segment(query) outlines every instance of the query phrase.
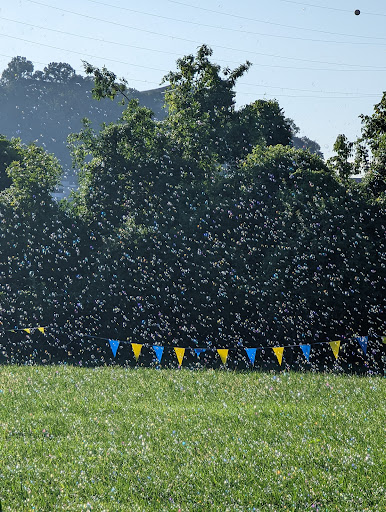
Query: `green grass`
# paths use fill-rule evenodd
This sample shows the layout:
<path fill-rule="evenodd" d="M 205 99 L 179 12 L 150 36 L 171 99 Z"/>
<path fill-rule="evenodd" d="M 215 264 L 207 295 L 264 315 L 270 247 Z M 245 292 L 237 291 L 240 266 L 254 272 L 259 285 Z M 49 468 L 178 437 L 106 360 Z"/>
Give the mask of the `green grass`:
<path fill-rule="evenodd" d="M 385 492 L 385 381 L 380 377 L 365 377 L 342 375 L 286 373 L 238 373 L 208 370 L 200 371 L 111 368 L 32 367 L 0 366 L 0 495 L 2 511 L 158 511 L 285 511 L 382 511 L 386 509 Z"/>

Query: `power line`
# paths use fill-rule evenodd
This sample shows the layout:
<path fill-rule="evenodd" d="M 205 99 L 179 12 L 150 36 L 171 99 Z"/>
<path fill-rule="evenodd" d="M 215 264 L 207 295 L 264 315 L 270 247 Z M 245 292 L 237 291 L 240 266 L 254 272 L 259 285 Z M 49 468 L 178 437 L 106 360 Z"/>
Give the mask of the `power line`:
<path fill-rule="evenodd" d="M 96 0 L 88 0 L 89 2 L 108 7 L 135 13 L 167 20 L 196 25 L 211 28 L 213 28 L 257 35 L 267 35 L 274 36 L 270 34 L 260 34 L 260 33 L 226 27 L 216 26 L 201 23 L 190 20 L 183 20 L 171 17 L 132 9 L 103 2 Z M 271 22 L 254 18 L 241 18 L 251 21 L 286 28 L 290 28 L 298 30 L 302 30 L 325 34 L 331 35 L 335 35 L 369 39 L 375 39 L 386 40 L 386 37 L 381 37 L 347 34 L 308 28 Z M 173 2 L 192 7 L 201 9 L 218 14 L 224 14 L 228 15 L 228 13 L 221 13 L 220 11 L 216 11 L 187 4 L 183 4 L 182 2 Z M 229 14 L 229 16 L 236 17 L 236 15 Z M 295 38 L 299 40 L 303 38 Z M 310 40 L 309 38 L 304 40 Z M 319 42 L 321 40 L 315 40 Z M 322 40 L 321 42 L 326 42 Z"/>
<path fill-rule="evenodd" d="M 326 100 L 335 99 L 342 99 L 346 100 L 359 99 L 371 99 L 373 96 L 378 98 L 382 95 L 372 95 L 360 96 L 362 95 L 354 96 L 331 96 L 309 95 L 292 95 L 279 93 L 279 94 L 272 93 L 268 95 L 271 97 L 302 98 L 303 99 L 328 99 Z M 256 97 L 257 94 L 253 92 L 247 92 L 238 90 L 238 94 L 248 95 L 252 95 Z M 263 93 L 263 95 L 267 95 L 267 93 Z M 282 88 L 285 89 L 287 88 Z M 291 89 L 294 90 L 296 89 Z"/>
<path fill-rule="evenodd" d="M 384 71 L 386 68 L 368 66 L 364 66 L 356 64 L 348 64 L 337 62 L 321 61 L 296 57 L 290 57 L 273 54 L 268 54 L 263 52 L 249 51 L 242 50 L 235 48 L 218 45 L 216 43 L 215 47 L 228 50 L 267 57 L 271 57 L 302 62 L 307 62 L 319 64 L 324 64 L 338 66 L 344 66 L 356 68 L 367 68 L 374 70 Z M 163 34 L 155 32 L 137 28 L 122 24 L 110 21 L 92 17 L 71 11 L 51 6 L 47 6 L 54 9 L 66 12 L 74 15 L 93 19 L 95 20 L 113 24 L 132 29 L 165 37 L 177 39 L 196 44 L 200 44 L 199 42 L 191 40 Z M 152 51 L 151 49 L 125 44 L 121 46 L 125 46 Z M 46 30 L 55 31 L 57 30 L 53 29 L 35 26 L 37 28 L 41 28 Z M 33 3 L 40 3 L 33 0 L 27 0 Z M 89 36 L 81 36 L 74 34 L 77 37 L 81 37 L 85 38 Z M 59 33 L 72 34 L 62 31 L 58 31 Z M 113 44 L 118 44 L 120 43 L 110 42 Z M 99 40 L 101 41 L 109 43 L 108 41 Z M 25 23 L 16 21 L 16 23 Z M 94 38 L 89 39 L 100 40 Z M 301 70 L 305 68 L 297 68 Z"/>
<path fill-rule="evenodd" d="M 153 52 L 162 53 L 176 56 L 180 55 L 175 52 L 171 52 L 163 50 L 151 48 L 147 48 L 129 44 L 98 38 L 69 32 L 33 24 L 0 16 L 0 19 L 10 22 L 20 24 L 34 28 L 71 36 L 74 37 L 78 37 L 84 39 L 88 39 L 94 41 L 121 46 L 150 51 Z"/>
<path fill-rule="evenodd" d="M 40 43 L 22 38 L 18 37 L 0 33 L 0 36 L 6 37 L 37 45 L 46 47 L 75 54 L 94 58 L 101 59 L 117 63 L 151 70 L 164 72 L 164 70 L 157 68 L 125 62 L 114 59 L 88 54 L 74 50 L 65 49 L 44 43 Z"/>
<path fill-rule="evenodd" d="M 296 1 L 294 0 L 279 0 L 283 2 L 295 4 L 302 5 L 315 8 L 345 12 L 352 13 L 352 10 L 325 6 Z M 386 14 L 366 12 L 361 10 L 361 14 L 363 14 L 380 17 L 381 16 L 386 16 Z"/>
<path fill-rule="evenodd" d="M 198 43 L 194 41 L 180 37 L 172 36 L 131 26 L 108 20 L 105 20 L 91 16 L 43 3 L 33 0 L 26 0 L 32 3 L 57 10 L 71 14 L 106 23 L 152 34 L 176 39 L 189 42 Z M 316 39 L 303 38 L 292 36 L 288 36 L 280 34 L 279 35 L 263 33 L 234 29 L 225 29 L 249 34 L 278 38 L 316 42 L 323 43 L 342 44 L 359 45 L 382 46 L 386 46 L 386 43 L 349 42 L 349 41 L 322 40 Z M 224 27 L 219 27 L 200 24 L 203 26 L 220 29 L 224 29 Z M 196 7 L 207 11 L 208 9 Z M 211 11 L 220 14 L 222 14 L 216 11 Z M 183 5 L 190 6 L 187 4 L 181 4 Z M 287 28 L 289 26 L 282 25 Z M 175 0 L 168 0 L 173 1 Z"/>
<path fill-rule="evenodd" d="M 301 92 L 321 93 L 330 94 L 339 94 L 343 96 L 347 94 L 349 98 L 352 95 L 360 95 L 360 97 L 364 97 L 368 96 L 370 97 L 379 96 L 379 94 L 373 93 L 352 92 L 332 91 L 315 90 L 294 88 L 279 86 L 271 86 L 254 84 L 245 82 L 239 82 L 240 85 L 246 85 L 255 87 L 270 88 L 276 89 L 289 90 Z"/>
<path fill-rule="evenodd" d="M 307 89 L 302 89 L 279 86 L 262 85 L 243 82 L 239 82 L 239 85 L 245 85 L 259 88 L 270 89 L 276 89 L 293 91 L 326 94 L 339 94 L 342 96 L 320 96 L 310 95 L 306 96 L 290 95 L 280 93 L 276 96 L 283 97 L 292 97 L 296 98 L 300 97 L 309 98 L 342 99 L 351 99 L 379 97 L 379 94 L 373 93 L 339 92 L 341 91 L 324 91 L 320 90 L 316 91 Z M 130 81 L 140 82 L 159 86 L 159 83 L 150 81 L 131 78 L 126 79 Z M 258 92 L 236 91 L 241 94 L 257 96 Z M 0 54 L 1 57 L 13 58 L 8 55 Z M 36 63 L 45 65 L 45 63 L 34 61 L 32 62 L 36 64 Z M 124 64 L 130 64 L 128 63 L 120 62 Z M 52 47 L 61 50 L 60 48 Z M 12 37 L 11 35 L 6 37 Z M 35 44 L 41 44 L 40 42 Z M 49 45 L 43 45 L 50 47 Z M 114 61 L 117 62 L 121 61 Z"/>
<path fill-rule="evenodd" d="M 85 57 L 85 56 L 131 66 L 138 67 L 155 71 L 161 71 L 162 73 L 166 73 L 163 69 L 140 65 L 114 59 L 111 58 L 88 54 L 74 50 L 71 50 L 47 44 L 29 40 L 15 36 L 0 33 L 1 36 L 21 41 L 62 51 L 76 54 Z M 258 63 L 257 66 L 264 67 L 286 69 L 297 70 L 320 71 L 341 71 L 348 72 L 352 71 L 357 72 L 361 72 L 386 71 L 386 68 L 353 69 L 345 69 L 339 68 L 335 69 L 327 68 L 306 68 L 290 66 L 285 66 L 269 64 Z M 281 58 L 288 58 L 274 55 L 261 53 L 260 55 Z M 302 60 L 304 59 L 297 59 L 288 57 L 289 59 Z M 340 64 L 341 66 L 345 66 L 347 64 Z M 316 63 L 319 61 L 310 61 Z M 256 51 L 251 53 L 257 53 Z M 140 79 L 135 81 L 141 81 Z"/>
<path fill-rule="evenodd" d="M 332 35 L 338 35 L 350 37 L 354 37 L 374 39 L 386 39 L 383 37 L 379 37 L 348 34 L 342 33 L 338 33 L 303 27 L 282 24 L 258 19 L 230 13 L 219 11 L 185 3 L 177 0 L 168 0 L 169 2 L 191 8 L 222 15 L 234 18 L 261 23 L 277 26 L 284 28 L 292 28 L 298 30 L 303 30 Z M 346 12 L 351 12 L 353 11 L 343 10 Z M 336 10 L 342 10 L 338 9 L 330 8 Z M 289 0 L 281 0 L 284 1 L 291 1 Z M 301 3 L 299 2 L 291 2 L 294 3 Z M 302 4 L 305 5 L 311 5 L 309 4 Z M 386 16 L 385 14 L 380 16 Z"/>

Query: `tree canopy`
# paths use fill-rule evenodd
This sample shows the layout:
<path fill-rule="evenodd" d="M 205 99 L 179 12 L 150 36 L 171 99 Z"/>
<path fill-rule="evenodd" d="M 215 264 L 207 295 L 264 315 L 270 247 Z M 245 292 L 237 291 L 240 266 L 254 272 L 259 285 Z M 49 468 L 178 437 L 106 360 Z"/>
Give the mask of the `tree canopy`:
<path fill-rule="evenodd" d="M 361 135 L 355 142 L 350 142 L 345 135 L 341 134 L 337 137 L 334 147 L 337 156 L 332 157 L 329 162 L 330 166 L 337 171 L 339 175 L 345 179 L 354 172 L 364 174 L 362 185 L 372 199 L 384 202 L 386 198 L 386 92 L 384 92 L 381 101 L 374 106 L 374 112 L 370 115 L 361 115 L 362 126 Z"/>
<path fill-rule="evenodd" d="M 54 325 L 63 337 L 81 333 L 142 342 L 162 340 L 163 344 L 185 346 L 228 346 L 303 342 L 308 339 L 326 339 L 383 330 L 384 272 L 383 204 L 372 199 L 366 188 L 350 186 L 344 166 L 350 157 L 346 139 L 342 136 L 336 146 L 339 159 L 332 165 L 308 150 L 293 148 L 293 127 L 276 101 L 256 101 L 237 110 L 234 100 L 234 84 L 248 69 L 249 63 L 224 71 L 210 60 L 211 50 L 203 45 L 195 56 L 189 55 L 177 61 L 177 70 L 165 76 L 167 117 L 158 121 L 150 110 L 129 98 L 119 119 L 95 129 L 89 120 L 69 140 L 79 173 L 80 188 L 71 201 L 56 204 L 49 195 L 61 172 L 57 161 L 37 146 L 0 139 L 0 156 L 6 177 L 0 197 L 0 237 L 5 241 L 0 248 L 0 281 L 4 285 L 2 324 L 13 325 L 34 321 Z M 374 157 L 373 170 L 382 168 L 382 106 L 378 106 L 373 118 L 364 118 L 364 134 Z M 128 91 L 111 73 L 88 66 L 89 73 L 97 78 L 98 97 L 112 97 Z"/>

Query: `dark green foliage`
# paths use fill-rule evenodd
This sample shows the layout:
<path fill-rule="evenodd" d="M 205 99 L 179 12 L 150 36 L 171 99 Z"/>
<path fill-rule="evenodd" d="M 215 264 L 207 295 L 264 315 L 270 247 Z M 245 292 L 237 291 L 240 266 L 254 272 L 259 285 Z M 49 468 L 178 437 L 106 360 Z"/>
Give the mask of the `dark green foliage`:
<path fill-rule="evenodd" d="M 20 156 L 17 150 L 13 141 L 9 141 L 4 135 L 0 135 L 0 192 L 11 185 L 12 180 L 8 175 L 6 171 L 8 167 L 12 162 L 20 160 Z"/>
<path fill-rule="evenodd" d="M 354 166 L 353 162 L 349 160 L 353 153 L 353 143 L 348 141 L 347 137 L 341 133 L 337 138 L 334 144 L 333 148 L 337 155 L 329 159 L 328 164 L 332 170 L 334 170 L 339 177 L 344 181 L 347 181 L 354 170 Z"/>
<path fill-rule="evenodd" d="M 107 98 L 114 100 L 118 93 L 127 100 L 129 100 L 127 93 L 131 94 L 136 91 L 133 89 L 129 90 L 125 83 L 127 83 L 125 79 L 121 79 L 121 81 L 117 81 L 117 78 L 115 74 L 103 66 L 102 70 L 84 61 L 85 71 L 87 75 L 92 75 L 94 79 L 94 86 L 92 90 L 93 98 L 99 100 Z"/>
<path fill-rule="evenodd" d="M 11 162 L 7 167 L 6 172 L 11 181 L 10 187 L 2 192 L 4 198 L 8 196 L 12 198 L 13 205 L 17 202 L 22 203 L 24 208 L 28 205 L 43 201 L 49 203 L 51 200 L 51 194 L 61 178 L 62 170 L 57 160 L 54 156 L 48 154 L 40 147 L 34 144 L 24 145 L 20 143 L 20 140 L 12 140 L 13 148 L 18 157 Z"/>
<path fill-rule="evenodd" d="M 194 160 L 196 165 L 202 170 L 202 178 L 209 177 L 205 170 L 211 166 L 214 160 L 222 162 L 230 162 L 232 150 L 230 146 L 229 134 L 233 127 L 235 119 L 235 96 L 234 87 L 237 80 L 247 71 L 251 64 L 247 62 L 233 70 L 225 69 L 222 77 L 220 67 L 209 60 L 213 50 L 204 45 L 198 51 L 196 56 L 189 55 L 177 61 L 177 72 L 171 72 L 164 77 L 164 82 L 169 82 L 170 86 L 166 91 L 165 98 L 168 114 L 165 124 L 172 142 L 185 159 Z"/>
<path fill-rule="evenodd" d="M 353 171 L 364 174 L 361 186 L 371 199 L 384 204 L 386 191 L 386 92 L 384 92 L 381 101 L 374 106 L 374 111 L 372 115 L 361 115 L 362 125 L 362 132 L 360 137 L 353 143 L 348 141 L 344 135 L 339 135 L 333 149 L 339 154 L 328 161 L 330 165 L 343 179 L 347 179 Z M 354 157 L 352 160 L 348 159 Z"/>
<path fill-rule="evenodd" d="M 361 116 L 363 126 L 361 139 L 358 142 L 359 145 L 365 145 L 365 150 L 361 155 L 360 161 L 365 169 L 366 175 L 363 185 L 370 193 L 373 197 L 384 201 L 386 192 L 386 92 L 384 92 L 382 99 L 374 108 L 374 113 L 370 116 Z M 369 159 L 369 153 L 371 156 L 371 163 L 368 163 Z"/>
<path fill-rule="evenodd" d="M 236 79 L 246 71 L 249 64 L 221 74 L 219 67 L 209 61 L 211 50 L 203 46 L 195 57 L 189 56 L 177 62 L 177 71 L 168 75 L 170 86 L 165 96 L 169 114 L 164 121 L 156 121 L 151 111 L 131 99 L 116 123 L 104 124 L 97 132 L 86 119 L 80 132 L 71 136 L 70 142 L 76 165 L 81 169 L 80 188 L 72 202 L 57 205 L 48 196 L 59 174 L 57 162 L 35 146 L 15 146 L 19 160 L 7 168 L 13 184 L 2 192 L 0 233 L 3 241 L 0 251 L 3 323 L 54 323 L 62 338 L 85 332 L 105 337 L 180 346 L 251 346 L 331 339 L 374 331 L 383 334 L 384 217 L 380 204 L 374 203 L 364 190 L 349 186 L 344 169 L 339 177 L 316 153 L 292 147 L 293 127 L 276 102 L 258 101 L 240 110 L 235 109 L 233 89 Z M 111 73 L 89 68 L 98 77 L 98 96 L 102 98 L 126 91 Z M 350 149 L 345 138 L 339 139 L 339 165 L 347 163 Z"/>

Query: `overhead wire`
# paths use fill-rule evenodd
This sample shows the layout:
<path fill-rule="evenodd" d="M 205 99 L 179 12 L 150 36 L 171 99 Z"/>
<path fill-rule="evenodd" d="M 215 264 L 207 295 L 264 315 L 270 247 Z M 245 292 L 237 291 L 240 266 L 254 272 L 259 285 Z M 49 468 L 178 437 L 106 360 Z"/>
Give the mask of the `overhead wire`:
<path fill-rule="evenodd" d="M 83 52 L 72 50 L 65 49 L 55 46 L 44 43 L 37 42 L 14 36 L 7 34 L 0 33 L 0 36 L 10 38 L 21 41 L 46 47 L 79 55 L 100 59 L 101 57 L 96 55 L 87 54 Z M 105 60 L 121 64 L 125 64 L 131 66 L 147 69 L 155 71 L 159 71 L 164 72 L 164 70 L 160 68 L 156 68 L 148 66 L 131 63 L 127 62 L 123 62 L 119 60 L 105 57 L 102 57 L 104 61 Z"/>
<path fill-rule="evenodd" d="M 279 93 L 277 96 L 288 97 L 322 98 L 331 99 L 352 99 L 378 97 L 380 94 L 372 93 L 344 92 L 338 91 L 323 91 L 317 90 L 292 88 L 280 86 L 265 85 L 259 84 L 255 84 L 244 82 L 239 82 L 239 85 L 244 85 L 266 89 L 276 89 L 312 93 L 342 95 L 340 96 L 315 96 L 314 94 L 311 96 L 298 96 Z M 129 78 L 126 80 L 145 83 L 160 86 L 160 82 L 154 82 L 146 80 L 141 80 L 133 78 Z M 239 91 L 238 92 L 243 94 L 256 96 L 257 92 Z M 70 51 L 47 45 L 43 44 L 46 46 L 64 51 Z M 132 64 L 119 61 L 113 61 L 123 64 L 131 65 Z M 1 54 L 0 55 L 8 58 L 12 58 L 12 56 Z M 34 63 L 45 64 L 45 63 L 33 61 Z M 10 38 L 14 36 L 6 36 Z M 157 70 L 156 68 L 149 68 Z"/>
<path fill-rule="evenodd" d="M 137 10 L 130 8 L 116 5 L 96 0 L 86 0 L 92 3 L 108 7 L 135 13 L 167 20 L 174 21 L 206 27 L 237 32 L 246 33 L 257 35 L 272 35 L 270 34 L 265 34 L 227 27 L 215 26 L 189 20 L 182 20 L 180 19 L 143 11 Z M 277 26 L 284 28 L 289 28 L 297 30 L 302 30 L 325 34 L 332 35 L 337 35 L 347 37 L 352 37 L 370 39 L 375 39 L 386 40 L 386 37 L 367 36 L 355 34 L 347 34 L 321 30 L 308 28 L 309 27 L 302 27 L 271 22 L 266 21 L 254 18 L 244 18 L 250 21 Z M 222 14 L 221 11 L 213 11 L 206 9 L 217 14 Z M 188 4 L 182 4 L 190 7 L 201 8 L 196 6 L 192 6 Z M 295 38 L 299 40 L 304 38 Z"/>
<path fill-rule="evenodd" d="M 318 64 L 322 64 L 351 67 L 366 68 L 382 71 L 386 70 L 386 68 L 362 65 L 341 63 L 342 62 L 333 62 L 310 59 L 298 58 L 300 57 L 285 56 L 263 52 L 257 52 L 253 50 L 244 50 L 215 44 L 215 47 L 228 50 L 267 57 L 271 57 L 302 62 L 308 62 Z M 79 13 L 51 6 L 48 6 L 58 10 L 60 10 L 75 15 L 89 18 L 106 23 L 116 24 L 120 26 L 151 34 L 174 39 L 178 39 L 189 43 L 200 44 L 198 41 L 178 37 L 147 30 L 129 26 L 124 24 L 118 23 L 108 20 L 104 20 Z M 41 3 L 34 0 L 27 0 L 33 3 Z M 146 49 L 142 47 L 133 46 L 138 49 Z M 41 28 L 48 30 L 55 30 L 42 27 Z M 125 46 L 130 46 L 132 45 L 122 44 Z M 58 31 L 61 33 L 66 33 L 63 31 Z M 83 38 L 87 36 L 79 36 Z"/>
<path fill-rule="evenodd" d="M 293 88 L 280 86 L 273 86 L 261 85 L 244 82 L 239 82 L 240 85 L 245 85 L 257 87 L 261 87 L 277 89 L 291 90 L 301 92 L 323 93 L 330 94 L 352 95 L 369 96 L 378 96 L 378 94 L 372 93 L 353 92 L 331 91 L 316 90 L 308 89 Z"/>
<path fill-rule="evenodd" d="M 295 0 L 279 0 L 286 3 L 301 5 L 316 8 L 330 10 L 344 12 L 352 13 L 352 10 L 339 8 L 335 7 L 316 5 L 318 4 L 312 4 Z M 361 10 L 361 13 L 367 15 L 380 17 L 378 16 L 386 16 L 386 14 L 380 13 L 374 13 Z"/>
<path fill-rule="evenodd" d="M 170 52 L 165 50 L 161 50 L 156 48 L 147 48 L 143 47 L 120 42 L 103 39 L 90 36 L 87 36 L 83 34 L 78 34 L 70 32 L 37 25 L 30 23 L 12 19 L 0 16 L 0 20 L 4 20 L 10 22 L 27 26 L 41 30 L 44 30 L 74 37 L 78 37 L 84 39 L 110 44 L 149 51 L 154 52 L 167 54 L 174 55 L 180 55 L 176 52 Z"/>
<path fill-rule="evenodd" d="M 201 26 L 205 26 L 209 28 L 215 28 L 225 30 L 229 30 L 249 34 L 269 37 L 316 42 L 320 43 L 343 44 L 357 45 L 386 46 L 386 43 L 374 43 L 360 42 L 340 41 L 304 38 L 279 34 L 272 34 L 249 31 L 215 26 L 200 24 Z M 156 32 L 143 29 L 138 29 L 138 27 L 129 26 L 109 20 L 105 20 L 85 14 L 72 11 L 40 2 L 36 0 L 27 0 L 28 2 L 50 8 L 71 14 L 102 22 L 124 27 L 132 30 L 136 30 L 165 37 L 171 37 L 171 36 Z M 180 37 L 172 36 L 174 38 L 179 40 L 198 43 L 197 42 Z M 178 22 L 182 20 L 174 20 Z M 200 9 L 209 10 L 204 8 Z"/>
<path fill-rule="evenodd" d="M 386 68 L 351 69 L 333 68 L 313 68 L 290 66 L 286 66 L 275 64 L 256 63 L 256 65 L 260 67 L 287 69 L 295 70 L 318 71 L 325 72 L 323 71 L 346 72 L 366 72 L 381 71 L 385 72 Z M 138 66 L 138 65 L 127 62 L 100 56 L 87 54 L 78 51 L 62 48 L 44 43 L 29 40 L 15 36 L 0 33 L 0 36 L 11 38 L 25 42 L 50 48 L 62 51 L 90 57 L 104 60 L 108 60 L 120 64 Z M 148 66 L 145 68 L 152 70 L 166 72 L 158 68 L 153 68 Z M 153 50 L 143 47 L 133 46 L 134 48 L 152 51 Z M 274 55 L 261 53 L 262 56 L 274 57 Z M 350 66 L 350 64 L 340 64 L 342 66 Z M 276 56 L 279 58 L 284 58 L 286 57 Z M 8 57 L 12 58 L 12 56 L 5 55 Z M 136 80 L 140 82 L 144 80 Z M 152 84 L 156 82 L 148 82 Z M 101 42 L 107 42 L 106 40 Z M 336 65 L 339 65 L 337 62 Z"/>
<path fill-rule="evenodd" d="M 302 97 L 324 98 L 328 99 L 341 98 L 347 99 L 371 97 L 377 96 L 379 94 L 351 92 L 325 91 L 316 91 L 308 89 L 302 89 L 277 86 L 271 86 L 254 84 L 239 82 L 240 85 L 246 85 L 261 88 L 275 89 L 313 93 L 313 96 L 299 96 Z M 361 69 L 327 69 L 324 71 L 386 71 L 386 68 L 375 68 L 364 65 L 365 69 L 358 65 L 345 64 L 310 60 L 293 57 L 286 57 L 258 52 L 251 52 L 263 56 L 317 63 L 341 66 L 355 66 Z M 98 41 L 105 43 L 120 45 L 120 43 L 92 37 L 76 34 L 23 22 L 2 17 L 0 18 L 10 22 L 19 23 L 43 30 L 47 30 L 69 35 L 73 37 L 80 37 Z M 69 50 L 46 44 L 21 38 L 7 34 L 0 34 L 0 36 L 8 37 L 30 43 L 93 58 L 101 58 L 100 56 L 92 55 L 73 50 Z M 103 59 L 121 64 L 148 69 L 165 73 L 163 69 L 120 61 L 120 60 L 102 57 Z M 26 0 L 28 1 L 63 11 L 75 15 L 89 17 L 90 16 L 47 5 L 33 0 Z M 315 71 L 321 70 L 313 68 L 299 68 L 275 65 L 259 64 L 259 66 L 267 67 L 277 67 L 289 69 L 305 69 Z M 121 45 L 149 51 L 153 51 L 153 49 L 130 45 L 124 43 Z M 131 78 L 130 81 L 144 82 L 150 84 L 158 83 L 146 80 L 140 80 Z M 314 93 L 340 95 L 342 96 L 315 96 Z M 109 6 L 111 5 L 99 1 L 89 0 L 89 1 L 100 4 Z M 106 20 L 90 17 L 100 21 L 116 24 L 117 23 Z M 295 95 L 278 94 L 278 96 L 293 97 L 300 97 Z M 249 92 L 241 92 L 244 94 L 257 94 Z M 171 52 L 158 51 L 171 54 Z M 227 47 L 219 47 L 221 48 L 232 49 Z M 127 25 L 119 24 L 119 25 L 127 27 Z M 138 30 L 149 31 L 135 28 Z M 174 2 L 178 4 L 183 2 Z"/>
<path fill-rule="evenodd" d="M 216 14 L 243 20 L 252 21 L 280 27 L 285 28 L 290 28 L 298 30 L 303 30 L 332 35 L 339 35 L 347 37 L 354 37 L 374 39 L 386 39 L 385 37 L 368 36 L 353 34 L 338 33 L 305 27 L 296 26 L 283 24 L 240 15 L 239 14 L 229 13 L 222 11 L 207 8 L 190 4 L 176 0 L 167 0 L 171 3 L 177 4 L 182 6 L 204 11 Z M 94 0 L 87 0 L 96 3 L 101 3 Z M 331 8 L 338 11 L 342 9 L 337 9 Z M 345 10 L 345 12 L 350 12 L 352 11 Z M 281 0 L 284 1 L 291 1 L 289 0 Z M 298 2 L 291 2 L 294 3 L 300 3 Z"/>

